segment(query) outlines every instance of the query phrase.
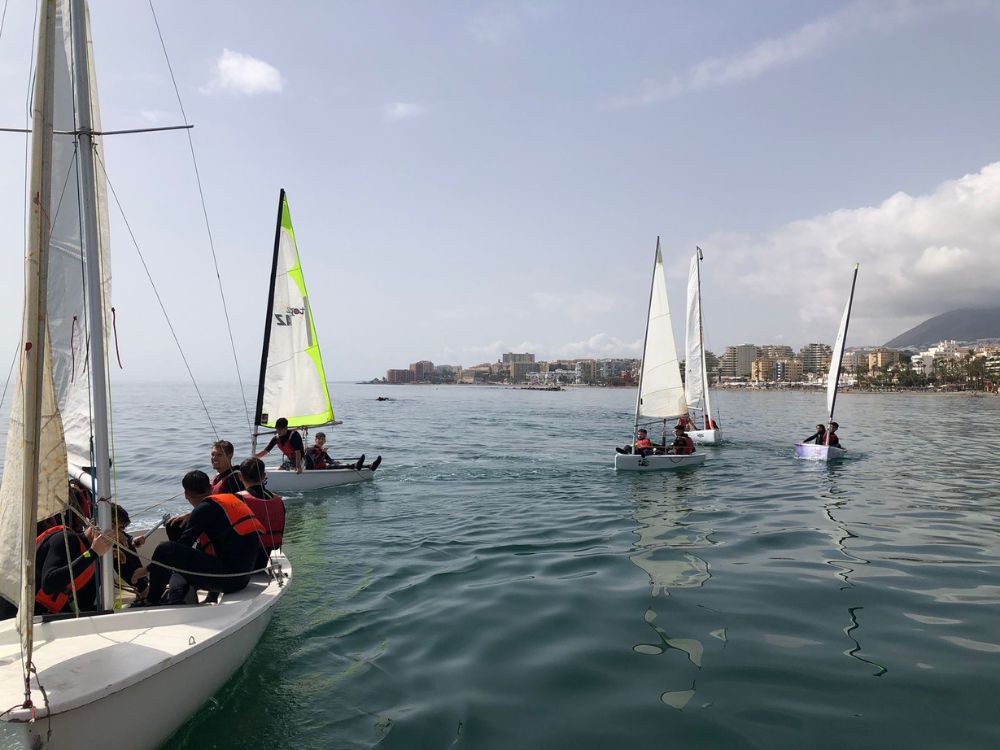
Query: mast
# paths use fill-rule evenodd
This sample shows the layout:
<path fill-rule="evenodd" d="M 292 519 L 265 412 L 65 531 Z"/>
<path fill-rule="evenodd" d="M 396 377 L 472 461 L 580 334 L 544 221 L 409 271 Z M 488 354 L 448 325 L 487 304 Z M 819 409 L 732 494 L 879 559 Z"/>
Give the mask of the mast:
<path fill-rule="evenodd" d="M 854 269 L 849 297 L 845 310 L 840 333 L 837 340 L 838 349 L 836 363 L 831 362 L 830 372 L 828 376 L 833 378 L 832 385 L 832 390 L 827 386 L 830 394 L 829 415 L 828 423 L 832 423 L 833 419 L 844 349 L 846 342 L 853 299 L 859 267 L 859 263 L 856 263 Z"/>
<path fill-rule="evenodd" d="M 282 187 L 279 195 L 272 263 L 267 304 L 258 387 L 258 391 L 255 415 L 255 427 L 259 427 L 262 422 L 262 416 L 266 370 L 270 342 L 271 324 L 274 303 L 276 276 L 278 263 L 281 231 L 281 222 L 285 199 L 285 191 Z M 255 454 L 258 433 L 255 428 L 252 438 L 252 445 L 251 452 Z"/>
<path fill-rule="evenodd" d="M 50 198 L 54 87 L 53 75 L 55 35 L 54 26 L 55 0 L 44 0 L 39 9 L 39 38 L 35 74 L 35 87 L 32 108 L 32 141 L 29 236 L 25 269 L 25 300 L 24 343 L 22 352 L 24 433 L 23 494 L 21 533 L 21 593 L 18 611 L 18 624 L 23 648 L 22 665 L 25 682 L 25 706 L 31 706 L 30 671 L 32 660 L 35 583 L 34 557 L 39 489 L 39 456 L 47 318 L 47 285 L 50 229 Z"/>
<path fill-rule="evenodd" d="M 711 424 L 711 413 L 706 353 L 703 329 L 703 320 L 701 298 L 700 266 L 703 259 L 703 254 L 701 248 L 696 245 L 696 253 L 697 259 L 696 270 L 698 301 L 698 320 L 702 367 L 702 375 L 705 405 L 705 410 L 704 417 L 706 421 L 705 428 L 708 429 Z"/>
<path fill-rule="evenodd" d="M 94 496 L 97 501 L 97 524 L 102 529 L 110 529 L 113 521 L 109 504 L 101 501 L 111 498 L 108 402 L 105 339 L 105 316 L 101 261 L 94 152 L 95 146 L 92 117 L 92 93 L 90 89 L 90 44 L 85 0 L 71 0 L 71 32 L 73 55 L 73 81 L 76 105 L 80 192 L 82 205 L 81 220 L 81 236 L 85 262 L 90 372 L 93 403 L 93 470 L 96 475 Z M 113 607 L 114 585 L 110 549 L 103 557 L 100 567 L 100 608 L 109 612 Z"/>
<path fill-rule="evenodd" d="M 640 362 L 639 379 L 637 386 L 637 393 L 633 434 L 633 443 L 637 434 L 641 404 L 643 373 L 646 357 L 646 349 L 649 329 L 650 309 L 651 309 L 656 276 L 656 267 L 661 261 L 660 238 L 658 235 L 657 240 L 653 271 L 651 275 L 651 279 L 649 299 L 647 306 L 647 317 L 645 330 L 643 340 L 643 349 L 642 358 Z"/>

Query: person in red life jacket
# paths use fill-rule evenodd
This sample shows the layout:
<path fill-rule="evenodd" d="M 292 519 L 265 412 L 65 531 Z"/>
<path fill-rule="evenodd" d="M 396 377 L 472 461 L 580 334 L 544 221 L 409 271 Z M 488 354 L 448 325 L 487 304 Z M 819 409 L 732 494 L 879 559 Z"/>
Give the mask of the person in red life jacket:
<path fill-rule="evenodd" d="M 644 457 L 653 453 L 656 448 L 662 447 L 649 440 L 647 430 L 641 427 L 637 432 L 636 438 L 633 445 L 622 448 L 616 448 L 616 452 L 624 454 L 636 453 Z"/>
<path fill-rule="evenodd" d="M 837 429 L 839 428 L 839 424 L 835 422 L 831 422 L 829 430 L 826 432 L 826 436 L 824 444 L 828 446 L 843 448 L 840 442 L 839 438 L 836 434 Z"/>
<path fill-rule="evenodd" d="M 802 441 L 803 444 L 815 441 L 815 445 L 825 445 L 826 429 L 823 424 L 817 424 L 815 433 Z"/>
<path fill-rule="evenodd" d="M 695 452 L 695 445 L 692 439 L 686 435 L 683 427 L 678 424 L 674 429 L 674 440 L 672 444 L 666 447 L 665 452 L 675 454 L 691 454 Z"/>
<path fill-rule="evenodd" d="M 255 458 L 262 458 L 266 455 L 277 445 L 285 457 L 280 469 L 289 470 L 293 469 L 298 473 L 303 472 L 303 455 L 305 451 L 303 441 L 299 432 L 294 430 L 289 431 L 287 418 L 282 417 L 276 420 L 275 425 L 276 434 L 262 451 L 255 454 Z"/>
<path fill-rule="evenodd" d="M 185 497 L 193 508 L 184 521 L 173 525 L 181 530 L 176 539 L 160 543 L 153 552 L 148 572 L 149 584 L 145 605 L 160 605 L 168 583 L 175 572 L 185 586 L 212 592 L 231 593 L 242 590 L 249 582 L 261 545 L 260 536 L 266 530 L 245 502 L 233 494 L 212 494 L 208 476 L 202 471 L 194 470 L 185 475 L 182 482 Z M 178 598 L 183 601 L 183 592 Z"/>
<path fill-rule="evenodd" d="M 35 585 L 36 595 L 35 614 L 56 614 L 75 611 L 93 612 L 97 610 L 97 587 L 102 556 L 117 543 L 118 551 L 106 559 L 115 565 L 115 571 L 121 579 L 136 585 L 145 574 L 138 557 L 127 549 L 131 544 L 125 529 L 130 521 L 127 511 L 115 504 L 111 504 L 112 530 L 101 532 L 92 524 L 81 534 L 61 525 L 48 528 L 36 538 Z"/>
<path fill-rule="evenodd" d="M 211 452 L 211 465 L 217 473 L 210 481 L 212 494 L 223 493 L 236 494 L 244 489 L 244 485 L 236 468 L 232 464 L 232 459 L 234 452 L 234 446 L 230 441 L 220 440 L 213 444 Z"/>
<path fill-rule="evenodd" d="M 265 530 L 261 535 L 261 547 L 254 569 L 264 568 L 267 564 L 269 553 L 281 547 L 285 522 L 285 506 L 281 497 L 266 489 L 263 484 L 265 469 L 263 462 L 259 459 L 251 457 L 241 463 L 239 471 L 247 489 L 237 494 L 258 517 Z"/>
<path fill-rule="evenodd" d="M 321 469 L 352 468 L 356 470 L 368 468 L 375 472 L 383 460 L 380 455 L 369 465 L 364 464 L 365 454 L 361 455 L 357 461 L 352 464 L 344 464 L 330 457 L 325 448 L 326 438 L 325 433 L 319 432 L 315 435 L 314 445 L 305 453 L 304 464 L 306 469 Z"/>
<path fill-rule="evenodd" d="M 688 415 L 683 415 L 678 418 L 677 426 L 680 426 L 685 432 L 692 431 L 697 429 L 693 422 L 690 419 Z"/>

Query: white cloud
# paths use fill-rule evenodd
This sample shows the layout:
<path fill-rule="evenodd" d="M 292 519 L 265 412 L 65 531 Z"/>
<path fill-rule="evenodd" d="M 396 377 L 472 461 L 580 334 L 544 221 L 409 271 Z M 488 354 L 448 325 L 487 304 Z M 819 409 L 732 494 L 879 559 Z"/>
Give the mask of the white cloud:
<path fill-rule="evenodd" d="M 163 110 L 143 110 L 138 114 L 142 121 L 150 125 L 155 125 L 168 119 L 171 115 L 171 113 Z"/>
<path fill-rule="evenodd" d="M 603 333 L 598 333 L 585 340 L 567 343 L 555 348 L 556 356 L 573 359 L 582 358 L 605 358 L 623 356 L 640 356 L 642 352 L 642 339 L 626 342 L 616 337 Z"/>
<path fill-rule="evenodd" d="M 514 34 L 526 24 L 546 16 L 551 10 L 550 3 L 534 0 L 525 0 L 521 2 L 495 2 L 482 9 L 470 19 L 468 26 L 470 32 L 475 40 L 488 46 L 501 46 Z"/>
<path fill-rule="evenodd" d="M 614 107 L 648 106 L 669 100 L 679 96 L 756 78 L 775 68 L 819 55 L 841 41 L 865 32 L 891 29 L 919 15 L 969 5 L 961 0 L 950 3 L 927 4 L 903 0 L 859 0 L 837 11 L 802 25 L 785 34 L 761 41 L 748 50 L 731 56 L 711 58 L 698 63 L 682 73 L 677 73 L 662 79 L 647 78 L 640 83 L 638 90 L 612 99 L 610 103 Z"/>
<path fill-rule="evenodd" d="M 417 103 L 409 102 L 394 102 L 385 107 L 385 115 L 388 120 L 392 121 L 396 121 L 415 118 L 425 114 L 426 110 L 424 106 Z"/>
<path fill-rule="evenodd" d="M 558 314 L 561 318 L 578 321 L 597 315 L 604 315 L 613 310 L 618 304 L 616 298 L 603 293 L 589 290 L 560 293 L 539 291 L 532 293 L 531 298 L 533 305 L 538 311 L 548 314 Z"/>
<path fill-rule="evenodd" d="M 915 196 L 897 192 L 877 206 L 845 209 L 783 225 L 759 238 L 719 235 L 704 244 L 707 259 L 702 278 L 709 326 L 719 322 L 718 330 L 733 340 L 754 334 L 764 316 L 780 318 L 782 327 L 797 325 L 793 338 L 821 336 L 810 340 L 831 340 L 846 298 L 853 263 L 861 262 L 852 326 L 852 339 L 856 344 L 886 341 L 922 319 L 957 308 L 998 305 L 1000 294 L 1000 162 L 986 165 L 980 172 L 945 182 L 928 194 Z M 726 299 L 738 306 L 748 323 L 711 308 L 712 298 Z"/>
<path fill-rule="evenodd" d="M 223 92 L 246 95 L 254 95 L 264 93 L 277 93 L 283 91 L 284 81 L 278 69 L 266 62 L 245 54 L 224 49 L 215 63 L 208 84 L 200 89 L 201 93 L 208 94 Z"/>

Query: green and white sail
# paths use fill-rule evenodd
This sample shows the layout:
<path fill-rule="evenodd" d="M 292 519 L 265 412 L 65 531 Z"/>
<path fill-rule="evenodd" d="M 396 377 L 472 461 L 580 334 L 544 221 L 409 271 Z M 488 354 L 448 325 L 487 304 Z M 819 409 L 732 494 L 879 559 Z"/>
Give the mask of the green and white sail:
<path fill-rule="evenodd" d="M 264 335 L 255 424 L 272 428 L 279 417 L 287 418 L 290 427 L 312 427 L 334 422 L 334 416 L 314 321 L 304 279 L 285 191 L 281 190 L 280 194 L 270 286 Z"/>

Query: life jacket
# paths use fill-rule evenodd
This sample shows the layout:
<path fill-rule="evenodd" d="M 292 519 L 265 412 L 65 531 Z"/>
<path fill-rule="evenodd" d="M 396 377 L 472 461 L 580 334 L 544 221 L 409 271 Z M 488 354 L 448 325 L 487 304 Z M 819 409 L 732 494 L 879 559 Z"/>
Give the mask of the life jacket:
<path fill-rule="evenodd" d="M 642 439 L 637 439 L 634 444 L 634 447 L 638 449 L 651 448 L 651 441 L 647 438 Z"/>
<path fill-rule="evenodd" d="M 235 470 L 232 468 L 226 472 L 220 472 L 212 483 L 210 488 L 212 493 L 224 493 L 227 485 L 230 483 L 231 478 L 235 478 L 241 486 L 243 482 L 239 482 L 239 478 L 236 474 Z"/>
<path fill-rule="evenodd" d="M 204 501 L 213 503 L 224 511 L 233 531 L 240 536 L 248 536 L 252 534 L 263 535 L 266 530 L 255 514 L 242 498 L 233 494 L 219 494 L 206 497 Z M 197 547 L 206 554 L 214 556 L 215 551 L 211 541 L 207 534 L 203 533 L 197 538 Z"/>
<path fill-rule="evenodd" d="M 323 469 L 327 468 L 326 454 L 325 449 L 318 449 L 314 446 L 308 450 L 307 455 L 310 460 L 310 465 L 306 468 L 317 469 Z"/>
<path fill-rule="evenodd" d="M 695 452 L 694 441 L 686 435 L 676 437 L 674 442 L 675 452 L 683 454 L 690 454 Z"/>
<path fill-rule="evenodd" d="M 78 592 L 92 579 L 96 571 L 96 564 L 94 561 L 73 579 L 73 583 L 62 592 L 52 596 L 39 589 L 36 594 L 35 601 L 52 613 L 58 613 L 62 611 L 70 600 L 74 588 Z M 68 528 L 60 524 L 47 529 L 36 538 L 36 550 L 48 538 L 58 532 L 64 531 Z M 80 554 L 84 553 L 88 548 L 74 533 L 74 537 L 80 549 Z"/>
<path fill-rule="evenodd" d="M 291 461 L 295 461 L 295 451 L 292 445 L 291 437 L 293 433 L 290 430 L 286 435 L 286 439 L 283 443 L 279 437 L 277 442 L 277 446 L 286 457 Z"/>
<path fill-rule="evenodd" d="M 285 522 L 285 506 L 281 497 L 272 493 L 272 497 L 265 499 L 257 498 L 251 494 L 248 489 L 237 495 L 253 512 L 265 530 L 260 535 L 262 545 L 267 552 L 281 547 Z"/>
<path fill-rule="evenodd" d="M 839 437 L 834 433 L 828 430 L 825 435 L 824 444 L 830 446 L 839 447 Z"/>

